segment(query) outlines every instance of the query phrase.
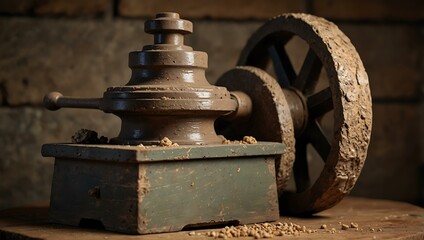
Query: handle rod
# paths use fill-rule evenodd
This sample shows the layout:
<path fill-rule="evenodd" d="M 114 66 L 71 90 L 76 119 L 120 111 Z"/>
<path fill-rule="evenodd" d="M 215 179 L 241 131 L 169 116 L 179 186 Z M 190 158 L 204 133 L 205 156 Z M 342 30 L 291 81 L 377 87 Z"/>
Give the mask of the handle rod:
<path fill-rule="evenodd" d="M 80 98 L 66 97 L 61 94 L 62 93 L 56 92 L 51 92 L 45 96 L 43 101 L 45 108 L 46 108 L 53 111 L 62 108 L 82 108 L 95 109 L 99 109 L 100 107 L 101 98 Z"/>

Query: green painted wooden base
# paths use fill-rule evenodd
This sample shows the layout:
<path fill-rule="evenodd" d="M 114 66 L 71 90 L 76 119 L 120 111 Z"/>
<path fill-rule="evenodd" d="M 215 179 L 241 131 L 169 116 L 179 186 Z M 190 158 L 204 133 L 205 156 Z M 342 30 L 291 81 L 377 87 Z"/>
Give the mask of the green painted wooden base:
<path fill-rule="evenodd" d="M 98 221 L 108 230 L 134 234 L 140 234 L 179 231 L 188 225 L 211 225 L 234 221 L 243 224 L 278 220 L 279 216 L 274 163 L 274 155 L 279 154 L 283 151 L 283 145 L 276 143 L 260 143 L 252 145 L 188 146 L 167 148 L 159 147 L 145 149 L 134 146 L 53 144 L 43 146 L 43 155 L 56 157 L 51 197 L 50 218 L 52 222 L 78 226 L 81 222 Z"/>

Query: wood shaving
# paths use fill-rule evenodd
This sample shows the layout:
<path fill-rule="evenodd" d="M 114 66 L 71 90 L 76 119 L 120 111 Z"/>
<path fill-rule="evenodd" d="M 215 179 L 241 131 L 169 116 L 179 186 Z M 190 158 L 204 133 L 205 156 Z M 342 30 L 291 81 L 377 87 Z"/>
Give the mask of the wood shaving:
<path fill-rule="evenodd" d="M 245 136 L 244 135 L 243 140 L 233 140 L 235 141 L 225 139 L 225 138 L 223 139 L 222 144 L 256 144 L 257 142 L 257 141 L 254 137 L 250 136 Z"/>
<path fill-rule="evenodd" d="M 147 145 L 139 144 L 136 146 L 142 149 L 148 149 L 162 147 L 178 147 L 179 145 L 179 144 L 172 142 L 169 138 L 165 137 L 163 138 L 162 138 L 159 144 L 160 145 Z"/>
<path fill-rule="evenodd" d="M 341 224 L 341 228 L 342 230 L 346 230 L 349 229 L 350 226 L 346 224 Z"/>
<path fill-rule="evenodd" d="M 162 140 L 161 138 L 160 145 L 162 147 L 168 147 L 172 146 L 175 147 L 180 146 L 176 143 L 173 143 L 169 138 L 165 137 Z"/>
<path fill-rule="evenodd" d="M 242 141 L 245 143 L 250 144 L 256 144 L 257 142 L 257 141 L 254 137 L 250 136 L 244 136 Z"/>

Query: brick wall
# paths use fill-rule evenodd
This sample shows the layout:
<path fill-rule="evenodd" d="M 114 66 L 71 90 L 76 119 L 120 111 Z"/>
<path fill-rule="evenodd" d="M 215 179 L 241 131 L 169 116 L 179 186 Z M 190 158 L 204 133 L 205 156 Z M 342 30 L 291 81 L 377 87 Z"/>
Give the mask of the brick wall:
<path fill-rule="evenodd" d="M 40 201 L 48 201 L 52 174 L 53 160 L 40 157 L 41 144 L 48 142 L 66 142 L 74 132 L 80 128 L 94 129 L 104 136 L 115 136 L 119 128 L 119 121 L 116 117 L 97 111 L 71 109 L 52 112 L 43 109 L 41 103 L 43 95 L 52 90 L 57 90 L 67 95 L 86 97 L 101 96 L 106 87 L 126 83 L 131 75 L 127 65 L 128 52 L 140 48 L 151 41 L 151 37 L 143 33 L 143 21 L 159 11 L 177 11 L 182 17 L 194 20 L 195 32 L 187 41 L 194 49 L 209 52 L 208 78 L 212 83 L 225 71 L 234 66 L 241 50 L 249 36 L 269 17 L 285 12 L 307 12 L 333 20 L 350 37 L 362 58 L 369 75 L 373 97 L 374 121 L 373 133 L 367 161 L 361 176 L 352 194 L 362 196 L 393 199 L 418 203 L 423 201 L 424 174 L 419 170 L 424 164 L 424 126 L 424 92 L 424 49 L 424 2 L 417 0 L 402 1 L 386 0 L 350 0 L 346 1 L 326 0 L 226 0 L 206 1 L 176 0 L 172 1 L 158 0 L 94 0 L 90 1 L 78 0 L 13 0 L 15 1 L 0 1 L 0 209 Z"/>

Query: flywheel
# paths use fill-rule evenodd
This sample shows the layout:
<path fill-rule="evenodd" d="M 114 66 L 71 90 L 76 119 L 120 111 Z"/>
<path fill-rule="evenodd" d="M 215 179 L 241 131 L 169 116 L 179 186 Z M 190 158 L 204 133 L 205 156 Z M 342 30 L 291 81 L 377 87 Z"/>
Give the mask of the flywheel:
<path fill-rule="evenodd" d="M 372 120 L 372 103 L 367 73 L 359 56 L 351 42 L 339 29 L 336 25 L 322 18 L 305 14 L 283 14 L 269 20 L 252 35 L 242 52 L 237 65 L 242 66 L 225 73 L 217 83 L 228 88 L 232 91 L 244 91 L 252 98 L 253 106 L 251 119 L 246 120 L 241 124 L 226 124 L 218 122 L 217 132 L 227 136 L 255 133 L 259 141 L 279 141 L 286 144 L 286 153 L 276 160 L 276 174 L 279 193 L 280 211 L 285 214 L 308 215 L 330 208 L 339 202 L 353 187 L 364 164 L 370 139 Z M 305 41 L 309 49 L 301 67 L 296 72 L 286 47 L 292 38 L 297 36 Z M 306 151 L 309 146 L 315 149 L 324 167 L 314 182 L 310 177 L 309 168 L 314 160 Z M 323 131 L 322 120 L 325 114 L 331 114 L 332 128 L 330 133 Z M 317 87 L 322 70 L 326 71 L 327 87 L 321 88 Z M 286 188 L 289 177 L 294 178 L 295 190 L 288 191 Z M 279 122 L 276 126 L 263 119 L 274 119 Z M 273 109 L 270 114 L 261 108 L 267 106 Z M 270 96 L 262 98 L 264 87 Z M 269 103 L 270 99 L 279 103 Z M 274 79 L 268 73 L 276 75 Z M 255 106 L 255 101 L 262 102 Z M 256 88 L 248 87 L 255 84 Z M 256 114 L 262 114 L 259 118 Z"/>

